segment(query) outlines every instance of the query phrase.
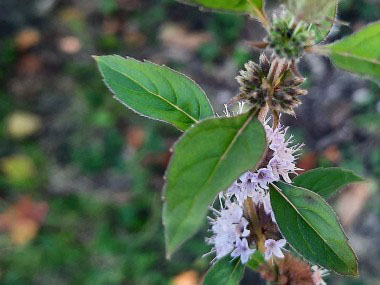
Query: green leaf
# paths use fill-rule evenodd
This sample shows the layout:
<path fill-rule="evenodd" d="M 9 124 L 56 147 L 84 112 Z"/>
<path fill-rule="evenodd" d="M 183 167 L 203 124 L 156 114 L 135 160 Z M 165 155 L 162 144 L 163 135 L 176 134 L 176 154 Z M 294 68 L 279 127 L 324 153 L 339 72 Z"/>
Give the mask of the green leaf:
<path fill-rule="evenodd" d="M 208 271 L 203 284 L 206 285 L 213 285 L 217 284 L 230 285 L 238 285 L 243 276 L 245 268 L 241 263 L 240 259 L 236 259 L 232 260 L 230 256 L 226 256 L 215 263 Z"/>
<path fill-rule="evenodd" d="M 362 75 L 367 75 L 375 78 L 380 79 L 380 22 L 376 22 L 349 36 L 328 46 L 321 47 L 323 52 L 326 49 L 332 60 L 335 64 L 338 67 L 345 70 Z"/>
<path fill-rule="evenodd" d="M 166 247 L 168 257 L 186 240 L 196 232 L 202 224 L 207 213 L 209 207 L 219 192 L 225 190 L 244 172 L 255 167 L 262 159 L 267 147 L 265 130 L 258 120 L 256 115 L 257 111 L 252 110 L 242 115 L 230 118 L 214 118 L 205 120 L 191 128 L 184 134 L 176 144 L 167 172 L 167 180 L 164 188 L 165 198 L 163 213 L 163 222 L 165 227 Z"/>
<path fill-rule="evenodd" d="M 251 257 L 247 264 L 247 266 L 254 270 L 254 271 L 258 271 L 260 266 L 266 262 L 262 253 L 258 250 L 254 252 Z"/>
<path fill-rule="evenodd" d="M 284 183 L 279 182 L 270 187 L 270 194 L 272 207 L 280 230 L 282 234 L 293 248 L 306 259 L 311 262 L 343 275 L 358 275 L 358 270 L 357 257 L 348 243 L 348 240 L 335 214 L 329 205 L 317 194 L 309 190 Z"/>
<path fill-rule="evenodd" d="M 314 31 L 316 36 L 315 43 L 316 44 L 317 44 L 323 41 L 329 34 L 334 24 L 334 20 L 335 20 L 337 16 L 338 6 L 338 2 L 336 5 L 331 7 L 328 12 L 328 17 L 315 24 L 312 24 L 312 28 Z"/>
<path fill-rule="evenodd" d="M 106 84 L 113 92 L 118 100 L 132 110 L 144 116 L 154 119 L 171 123 L 179 129 L 183 131 L 187 129 L 192 125 L 202 119 L 213 116 L 213 110 L 205 94 L 199 86 L 193 81 L 184 75 L 172 70 L 167 67 L 154 64 L 150 62 L 143 62 L 130 58 L 124 58 L 114 55 L 112 56 L 105 56 L 95 57 Z"/>
<path fill-rule="evenodd" d="M 260 11 L 264 11 L 265 5 L 265 0 L 248 0 L 248 1 L 252 6 L 255 11 L 259 10 Z"/>
<path fill-rule="evenodd" d="M 331 16 L 332 9 L 336 9 L 337 4 L 340 0 L 287 0 L 286 6 L 291 13 L 297 18 L 309 23 L 319 23 L 326 19 L 326 15 Z"/>
<path fill-rule="evenodd" d="M 199 6 L 206 9 L 224 11 L 229 12 L 248 13 L 252 12 L 254 8 L 256 9 L 263 10 L 264 6 L 264 0 L 176 0 L 186 4 Z"/>
<path fill-rule="evenodd" d="M 296 177 L 293 181 L 294 185 L 300 187 L 308 189 L 318 194 L 326 199 L 330 197 L 334 194 L 341 188 L 351 183 L 359 182 L 363 182 L 365 180 L 354 173 L 354 172 L 340 168 L 318 168 L 306 172 Z"/>

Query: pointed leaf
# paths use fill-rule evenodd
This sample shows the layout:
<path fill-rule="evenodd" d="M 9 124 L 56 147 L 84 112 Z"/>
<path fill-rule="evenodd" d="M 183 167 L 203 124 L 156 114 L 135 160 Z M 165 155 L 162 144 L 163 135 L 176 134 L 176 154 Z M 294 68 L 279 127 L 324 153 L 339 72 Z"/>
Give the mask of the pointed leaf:
<path fill-rule="evenodd" d="M 327 17 L 324 18 L 319 22 L 315 24 L 312 24 L 312 28 L 314 31 L 316 36 L 315 40 L 315 44 L 321 43 L 324 39 L 325 40 L 331 31 L 337 16 L 338 7 L 338 3 L 336 3 L 336 5 L 331 6 L 331 7 L 327 13 Z"/>
<path fill-rule="evenodd" d="M 308 189 L 318 194 L 326 199 L 330 197 L 335 194 L 338 190 L 347 185 L 351 183 L 360 182 L 364 181 L 361 177 L 357 176 L 354 172 L 340 168 L 318 168 L 306 172 L 296 177 L 293 181 L 294 185 L 300 187 Z"/>
<path fill-rule="evenodd" d="M 358 275 L 358 267 L 356 255 L 348 243 L 348 240 L 335 214 L 329 205 L 317 194 L 309 190 L 284 183 L 279 182 L 270 187 L 270 192 L 271 202 L 277 223 L 282 234 L 293 248 L 306 259 L 311 262 L 343 275 Z"/>
<path fill-rule="evenodd" d="M 193 81 L 184 75 L 174 71 L 165 66 L 161 66 L 148 62 L 143 62 L 130 58 L 124 58 L 114 55 L 112 56 L 105 56 L 95 57 L 106 84 L 113 92 L 118 100 L 132 110 L 142 115 L 158 120 L 165 121 L 172 124 L 181 130 L 185 130 L 195 123 L 202 119 L 213 116 L 213 110 L 205 94 L 199 86 Z"/>
<path fill-rule="evenodd" d="M 163 212 L 163 219 L 165 231 L 167 255 L 170 256 L 181 244 L 195 233 L 204 221 L 210 205 L 220 191 L 224 191 L 244 172 L 255 167 L 261 160 L 266 149 L 266 136 L 264 128 L 258 120 L 256 115 L 257 111 L 252 110 L 242 115 L 230 118 L 215 118 L 205 120 L 191 128 L 184 134 L 176 144 L 167 172 L 167 180 L 164 188 L 165 200 Z"/>
<path fill-rule="evenodd" d="M 230 285 L 238 285 L 244 274 L 245 267 L 241 263 L 240 259 L 231 260 L 231 256 L 226 256 L 215 263 L 208 271 L 203 284 L 206 285 L 213 285 L 217 284 Z"/>
<path fill-rule="evenodd" d="M 362 75 L 367 75 L 380 80 L 380 22 L 375 23 L 371 24 L 359 31 L 345 38 L 330 45 L 323 47 L 322 50 L 326 49 L 336 66 L 345 70 Z"/>
<path fill-rule="evenodd" d="M 309 23 L 318 23 L 323 20 L 326 19 L 326 15 L 331 16 L 331 10 L 336 8 L 337 4 L 338 4 L 339 0 L 287 0 L 286 6 L 293 15 L 297 18 L 305 21 Z"/>
<path fill-rule="evenodd" d="M 264 4 L 264 0 L 176 0 L 186 4 L 199 6 L 206 9 L 224 11 L 228 12 L 249 13 L 256 9 L 263 10 Z"/>

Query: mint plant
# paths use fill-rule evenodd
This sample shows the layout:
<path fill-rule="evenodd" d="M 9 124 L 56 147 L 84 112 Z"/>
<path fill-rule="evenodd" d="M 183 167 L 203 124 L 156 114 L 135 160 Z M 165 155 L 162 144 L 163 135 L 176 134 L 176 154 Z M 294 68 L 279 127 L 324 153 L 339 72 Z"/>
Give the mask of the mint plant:
<path fill-rule="evenodd" d="M 173 153 L 166 174 L 163 192 L 163 222 L 165 229 L 166 250 L 168 259 L 188 239 L 198 231 L 207 217 L 210 224 L 210 234 L 206 239 L 212 256 L 211 267 L 204 280 L 204 284 L 238 284 L 247 268 L 257 271 L 271 284 L 326 284 L 323 278 L 330 271 L 343 275 L 358 276 L 358 261 L 334 212 L 326 201 L 345 185 L 364 180 L 352 172 L 339 168 L 321 168 L 308 171 L 300 175 L 296 163 L 303 144 L 296 143 L 288 128 L 281 124 L 282 115 L 295 115 L 295 110 L 308 91 L 301 87 L 304 80 L 296 65 L 305 53 L 313 53 L 330 57 L 337 67 L 362 75 L 380 79 L 380 23 L 374 23 L 343 39 L 328 45 L 322 43 L 329 33 L 334 23 L 340 22 L 336 19 L 338 1 L 324 0 L 288 0 L 270 17 L 266 14 L 264 0 L 182 0 L 187 4 L 197 5 L 203 9 L 248 14 L 260 22 L 268 34 L 261 42 L 251 42 L 252 46 L 263 50 L 258 63 L 250 61 L 236 78 L 241 86 L 239 94 L 228 102 L 223 115 L 215 114 L 206 95 L 198 85 L 189 78 L 167 67 L 118 56 L 101 56 L 95 57 L 105 82 L 121 103 L 143 116 L 169 123 L 184 132 L 172 149 Z M 231 111 L 234 104 L 239 108 Z"/>

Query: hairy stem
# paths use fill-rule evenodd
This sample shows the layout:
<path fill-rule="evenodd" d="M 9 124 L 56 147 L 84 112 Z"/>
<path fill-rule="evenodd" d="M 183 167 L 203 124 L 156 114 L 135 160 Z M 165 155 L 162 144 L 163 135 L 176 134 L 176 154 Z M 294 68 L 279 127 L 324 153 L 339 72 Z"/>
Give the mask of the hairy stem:
<path fill-rule="evenodd" d="M 266 103 L 265 107 L 260 110 L 258 117 L 259 121 L 264 124 L 264 122 L 268 113 L 269 109 L 269 107 Z"/>
<path fill-rule="evenodd" d="M 273 111 L 273 130 L 275 130 L 278 126 L 280 121 L 280 117 L 278 112 L 277 111 Z"/>

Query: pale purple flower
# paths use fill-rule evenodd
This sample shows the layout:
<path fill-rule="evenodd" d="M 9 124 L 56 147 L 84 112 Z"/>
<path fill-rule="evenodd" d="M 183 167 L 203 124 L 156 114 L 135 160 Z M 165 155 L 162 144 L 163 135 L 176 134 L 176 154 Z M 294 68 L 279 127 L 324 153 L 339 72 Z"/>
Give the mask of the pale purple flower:
<path fill-rule="evenodd" d="M 228 196 L 232 196 L 235 195 L 237 197 L 241 197 L 239 196 L 243 195 L 241 189 L 242 181 L 239 179 L 238 179 L 227 189 L 226 193 Z"/>
<path fill-rule="evenodd" d="M 269 147 L 273 152 L 273 156 L 266 167 L 259 169 L 255 172 L 246 171 L 239 179 L 233 183 L 226 193 L 228 197 L 236 197 L 237 201 L 241 204 L 249 197 L 253 198 L 256 204 L 260 203 L 264 204 L 266 212 L 274 218 L 270 204 L 270 200 L 267 193 L 268 184 L 282 179 L 288 183 L 292 182 L 288 174 L 297 174 L 296 170 L 301 170 L 295 166 L 298 154 L 303 144 L 288 146 L 293 143 L 293 137 L 291 136 L 286 140 L 286 135 L 288 128 L 284 128 L 280 126 L 274 130 L 268 125 L 268 119 L 264 124 L 269 145 Z"/>
<path fill-rule="evenodd" d="M 282 160 L 279 157 L 275 156 L 269 161 L 268 166 L 268 168 L 270 168 L 274 177 L 276 181 L 280 180 L 281 176 L 287 183 L 291 183 L 291 179 L 289 178 L 289 174 L 291 173 L 296 174 L 296 172 L 297 168 L 296 168 L 294 163 L 292 163 Z"/>
<path fill-rule="evenodd" d="M 286 241 L 285 239 L 281 239 L 277 241 L 272 239 L 269 239 L 265 241 L 265 245 L 266 249 L 265 254 L 265 259 L 268 260 L 274 255 L 275 256 L 279 258 L 283 258 L 284 256 L 284 255 L 281 249 L 286 245 Z"/>
<path fill-rule="evenodd" d="M 251 256 L 255 251 L 255 249 L 253 249 L 249 248 L 247 239 L 243 238 L 244 239 L 239 239 L 239 237 L 236 241 L 236 246 L 235 250 L 231 253 L 231 257 L 235 258 L 239 256 L 240 256 L 241 261 L 244 265 L 249 260 Z"/>
<path fill-rule="evenodd" d="M 274 130 L 268 125 L 268 120 L 264 124 L 266 132 L 268 144 L 273 153 L 273 156 L 267 165 L 259 169 L 254 172 L 248 171 L 241 175 L 224 193 L 222 192 L 219 197 L 221 206 L 219 211 L 212 208 L 212 211 L 216 214 L 214 218 L 209 217 L 212 233 L 212 237 L 207 239 L 207 243 L 213 246 L 212 252 L 216 252 L 216 260 L 229 254 L 233 257 L 240 256 L 243 263 L 247 261 L 254 250 L 249 248 L 248 240 L 246 238 L 251 233 L 248 229 L 249 223 L 243 216 L 243 205 L 245 200 L 249 197 L 254 201 L 255 205 L 262 205 L 266 214 L 270 215 L 273 222 L 276 223 L 270 200 L 268 187 L 270 183 L 283 180 L 291 184 L 290 174 L 295 174 L 298 169 L 296 166 L 297 154 L 303 145 L 295 145 L 291 146 L 293 137 L 286 138 L 287 129 L 280 126 Z M 284 239 L 277 241 L 269 239 L 265 242 L 266 250 L 265 255 L 266 259 L 270 259 L 273 255 L 279 258 L 285 257 L 281 249 L 285 246 L 286 242 Z M 230 112 L 226 107 L 225 114 L 227 117 L 237 115 L 243 111 L 243 105 L 239 105 L 237 112 Z"/>
<path fill-rule="evenodd" d="M 249 171 L 245 173 L 240 177 L 240 178 L 242 182 L 241 187 L 245 190 L 247 191 L 247 196 L 252 196 L 253 191 L 258 187 L 258 182 L 256 179 L 256 175 Z"/>
<path fill-rule="evenodd" d="M 227 255 L 235 248 L 234 245 L 227 236 L 216 236 L 212 243 L 214 243 L 214 245 L 216 253 L 216 259 L 219 259 Z"/>
<path fill-rule="evenodd" d="M 247 199 L 248 195 L 247 189 L 244 184 L 245 184 L 246 178 L 248 172 L 246 173 L 245 173 L 229 187 L 226 193 L 229 197 L 230 197 L 234 195 L 237 199 L 239 203 L 242 203 Z"/>
<path fill-rule="evenodd" d="M 270 201 L 270 197 L 269 192 L 267 193 L 266 194 L 262 196 L 262 200 L 261 200 L 264 207 L 264 209 L 267 214 L 271 214 L 273 213 L 272 208 Z"/>
<path fill-rule="evenodd" d="M 247 197 L 256 198 L 257 195 L 260 195 L 260 192 L 262 192 L 262 188 L 259 186 L 259 182 L 257 180 L 257 176 L 256 174 L 249 171 L 247 172 L 241 176 L 242 181 L 241 188 L 241 192 L 244 193 L 243 198 L 244 196 L 244 200 L 238 198 L 239 202 L 243 203 L 246 198 L 247 200 Z"/>
<path fill-rule="evenodd" d="M 328 270 L 320 268 L 319 269 L 317 265 L 315 265 L 311 267 L 312 271 L 313 271 L 312 278 L 315 285 L 326 285 L 326 282 L 322 278 L 328 275 Z"/>
<path fill-rule="evenodd" d="M 271 135 L 269 148 L 275 151 L 286 147 L 287 145 L 287 143 L 285 137 L 286 132 L 288 128 L 287 128 L 283 131 L 281 131 L 281 128 L 277 128 L 277 129 L 273 131 Z"/>
<path fill-rule="evenodd" d="M 219 259 L 227 255 L 237 248 L 236 243 L 238 239 L 243 238 L 249 236 L 250 232 L 247 228 L 249 223 L 243 216 L 243 211 L 242 206 L 225 198 L 224 206 L 220 199 L 221 208 L 219 211 L 213 208 L 210 209 L 215 213 L 215 218 L 209 217 L 209 219 L 211 226 L 211 230 L 213 233 L 212 237 L 206 239 L 206 242 L 211 245 L 213 245 L 213 249 L 210 251 L 216 253 L 216 259 Z"/>
<path fill-rule="evenodd" d="M 275 180 L 275 177 L 274 177 L 271 169 L 266 168 L 262 168 L 256 171 L 255 176 L 257 182 L 261 188 L 265 189 L 269 189 L 267 185 Z"/>
<path fill-rule="evenodd" d="M 242 237 L 246 237 L 250 234 L 250 230 L 247 229 L 247 227 L 249 224 L 249 223 L 243 216 L 240 221 L 240 223 L 235 226 L 236 233 L 237 235 Z"/>
<path fill-rule="evenodd" d="M 227 200 L 226 203 L 227 209 L 221 211 L 221 218 L 227 220 L 225 221 L 235 224 L 241 223 L 240 222 L 243 217 L 243 210 L 241 206 L 235 203 L 233 203 Z"/>

